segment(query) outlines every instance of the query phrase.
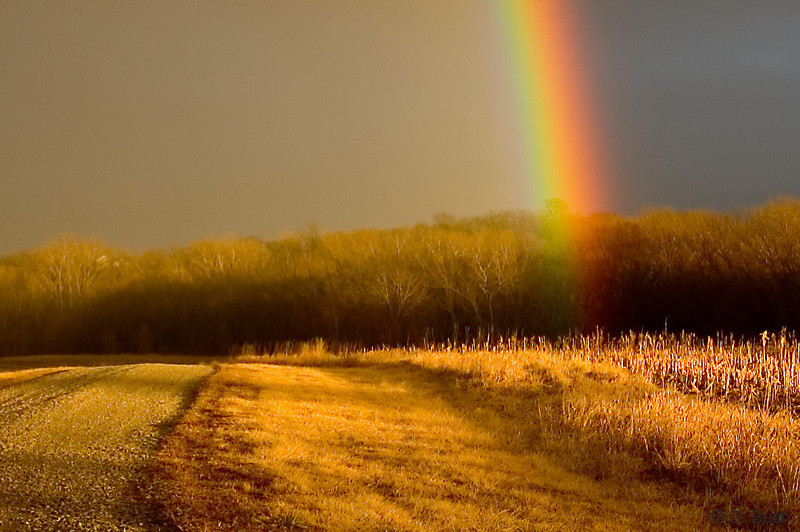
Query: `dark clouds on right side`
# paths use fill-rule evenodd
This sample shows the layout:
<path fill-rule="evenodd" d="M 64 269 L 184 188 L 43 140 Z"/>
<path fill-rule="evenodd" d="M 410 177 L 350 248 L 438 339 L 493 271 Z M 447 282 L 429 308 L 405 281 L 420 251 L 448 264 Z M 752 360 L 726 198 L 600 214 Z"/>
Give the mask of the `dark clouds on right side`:
<path fill-rule="evenodd" d="M 587 44 L 606 147 L 611 151 L 615 210 L 631 213 L 646 205 L 667 205 L 679 208 L 712 208 L 725 210 L 759 204 L 776 195 L 800 195 L 800 3 L 772 0 L 657 1 L 585 0 L 581 5 L 585 12 L 583 23 L 588 31 Z"/>

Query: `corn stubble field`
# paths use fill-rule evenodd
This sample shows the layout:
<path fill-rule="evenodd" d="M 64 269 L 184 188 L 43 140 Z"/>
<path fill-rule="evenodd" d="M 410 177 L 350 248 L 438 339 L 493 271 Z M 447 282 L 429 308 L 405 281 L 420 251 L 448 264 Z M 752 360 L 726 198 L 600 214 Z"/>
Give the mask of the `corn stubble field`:
<path fill-rule="evenodd" d="M 158 493 L 169 517 L 183 530 L 421 530 L 708 529 L 715 511 L 757 512 L 785 524 L 800 508 L 800 421 L 797 417 L 800 343 L 786 335 L 764 335 L 759 342 L 740 342 L 730 338 L 701 339 L 686 335 L 632 335 L 612 341 L 599 335 L 562 341 L 506 342 L 495 345 L 329 352 L 321 340 L 280 354 L 264 354 L 245 346 L 233 362 L 221 364 L 157 456 Z"/>

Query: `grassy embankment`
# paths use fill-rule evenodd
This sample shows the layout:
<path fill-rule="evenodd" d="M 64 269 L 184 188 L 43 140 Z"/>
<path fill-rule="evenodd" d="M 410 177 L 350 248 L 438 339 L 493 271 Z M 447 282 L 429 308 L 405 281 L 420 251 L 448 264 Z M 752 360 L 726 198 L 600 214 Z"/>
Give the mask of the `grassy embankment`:
<path fill-rule="evenodd" d="M 619 366 L 626 346 L 594 346 L 558 349 L 544 344 L 525 350 L 447 350 L 379 351 L 335 355 L 313 346 L 294 356 L 242 356 L 238 364 L 222 365 L 160 454 L 161 471 L 167 478 L 161 492 L 173 517 L 183 528 L 201 530 L 210 522 L 235 528 L 359 530 L 468 530 L 596 528 L 692 529 L 709 527 L 714 509 L 797 512 L 800 479 L 800 422 L 787 411 L 773 412 L 733 402 L 734 395 L 710 400 L 711 394 L 685 395 L 669 385 L 662 387 Z M 643 346 L 627 346 L 627 360 L 645 359 Z M 703 354 L 681 350 L 676 344 L 661 353 Z M 642 361 L 631 369 L 649 367 Z M 663 368 L 684 367 L 676 362 Z M 618 364 L 601 362 L 602 356 Z"/>

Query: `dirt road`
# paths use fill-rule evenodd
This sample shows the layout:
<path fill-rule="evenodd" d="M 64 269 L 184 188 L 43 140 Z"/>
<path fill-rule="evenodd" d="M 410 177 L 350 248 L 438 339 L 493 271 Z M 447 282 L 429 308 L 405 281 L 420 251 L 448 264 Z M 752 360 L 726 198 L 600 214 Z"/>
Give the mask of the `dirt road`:
<path fill-rule="evenodd" d="M 210 367 L 193 365 L 137 364 L 133 365 L 71 369 L 0 387 L 0 530 L 170 530 L 169 525 L 161 521 L 156 507 L 147 502 L 148 483 L 145 466 L 159 444 L 160 437 L 167 432 L 190 399 L 200 380 L 210 372 Z"/>

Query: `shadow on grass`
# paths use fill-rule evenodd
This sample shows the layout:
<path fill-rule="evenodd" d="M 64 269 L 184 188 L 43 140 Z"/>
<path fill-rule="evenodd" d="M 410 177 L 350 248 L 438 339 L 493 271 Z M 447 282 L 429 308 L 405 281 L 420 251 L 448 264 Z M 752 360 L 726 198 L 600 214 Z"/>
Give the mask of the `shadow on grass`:
<path fill-rule="evenodd" d="M 265 530 L 283 529 L 269 519 L 294 519 L 293 515 L 271 516 L 267 510 L 275 502 L 295 508 L 310 528 L 313 519 L 303 517 L 309 503 L 297 494 L 308 488 L 334 499 L 355 493 L 368 494 L 372 503 L 416 515 L 426 514 L 435 505 L 471 505 L 484 515 L 506 514 L 526 526 L 541 530 L 607 528 L 612 529 L 679 530 L 712 528 L 713 502 L 684 483 L 670 481 L 638 457 L 611 450 L 605 442 L 589 440 L 565 423 L 563 405 L 569 385 L 550 376 L 544 367 L 531 369 L 531 382 L 520 385 L 484 384 L 468 372 L 423 366 L 413 362 L 320 361 L 296 365 L 315 372 L 281 372 L 273 377 L 260 373 L 271 359 L 243 361 L 242 365 L 224 366 L 220 376 L 210 382 L 196 407 L 187 414 L 188 425 L 179 427 L 160 472 L 184 493 L 167 504 L 186 522 L 203 523 L 208 519 L 231 525 L 261 519 Z M 466 430 L 438 440 L 437 420 L 455 418 Z M 316 449 L 303 433 L 307 425 L 317 423 L 313 415 L 321 416 L 320 431 L 308 433 L 322 442 Z M 261 419 L 264 398 L 274 405 L 286 401 L 286 409 Z M 289 446 L 288 455 L 278 454 L 275 464 L 270 460 L 271 445 Z M 440 409 L 446 416 L 413 417 L 412 409 L 432 413 Z M 315 450 L 294 452 L 294 437 Z M 294 366 L 288 359 L 274 366 Z M 602 382 L 604 374 L 586 376 Z M 221 409 L 223 402 L 235 410 Z"/>
<path fill-rule="evenodd" d="M 409 361 L 349 363 L 343 366 L 316 366 L 318 370 L 341 379 L 358 381 L 357 373 L 352 372 L 352 368 L 369 368 L 379 370 L 389 384 L 407 389 L 408 393 L 427 396 L 440 401 L 479 431 L 489 435 L 496 448 L 514 455 L 537 457 L 547 470 L 542 475 L 563 475 L 564 482 L 554 481 L 541 489 L 553 489 L 562 497 L 578 501 L 586 492 L 576 486 L 585 484 L 600 492 L 607 503 L 597 505 L 596 510 L 629 518 L 644 529 L 661 528 L 676 529 L 676 523 L 671 523 L 670 507 L 685 506 L 688 514 L 699 516 L 703 521 L 691 523 L 698 529 L 712 528 L 712 511 L 701 509 L 708 501 L 706 492 L 691 479 L 675 479 L 637 457 L 610 449 L 607 442 L 591 441 L 583 437 L 577 429 L 568 427 L 563 417 L 564 387 L 557 380 L 537 378 L 537 385 L 484 385 L 474 375 L 453 369 L 429 368 Z M 368 394 L 359 394 L 358 400 L 368 404 L 371 399 Z M 725 499 L 725 494 L 715 495 L 716 504 Z M 521 472 L 521 476 L 541 474 L 536 471 Z"/>

